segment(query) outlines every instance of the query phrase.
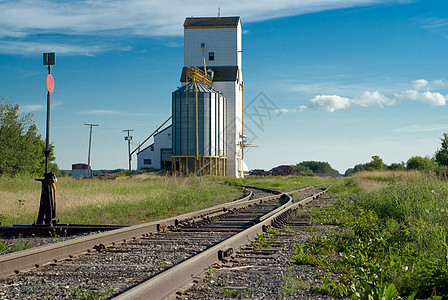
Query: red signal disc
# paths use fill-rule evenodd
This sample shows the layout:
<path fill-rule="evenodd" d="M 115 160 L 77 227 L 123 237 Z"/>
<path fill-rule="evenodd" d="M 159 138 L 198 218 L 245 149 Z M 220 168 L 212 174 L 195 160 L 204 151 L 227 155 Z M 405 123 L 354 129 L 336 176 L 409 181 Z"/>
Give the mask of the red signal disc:
<path fill-rule="evenodd" d="M 54 79 L 52 75 L 50 74 L 49 73 L 46 80 L 46 84 L 48 92 L 51 93 L 54 91 Z"/>

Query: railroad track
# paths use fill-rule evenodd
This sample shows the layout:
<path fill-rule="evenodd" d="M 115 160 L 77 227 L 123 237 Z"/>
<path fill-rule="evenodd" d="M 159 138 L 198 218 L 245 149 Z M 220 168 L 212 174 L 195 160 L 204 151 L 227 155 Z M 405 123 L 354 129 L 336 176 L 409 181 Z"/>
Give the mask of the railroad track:
<path fill-rule="evenodd" d="M 0 257 L 0 297 L 7 299 L 41 298 L 62 299 L 77 297 L 102 296 L 119 299 L 163 299 L 173 293 L 177 288 L 186 284 L 204 273 L 205 269 L 216 261 L 225 259 L 241 246 L 270 226 L 285 219 L 288 210 L 313 200 L 324 192 L 310 186 L 309 188 L 253 199 L 249 196 L 237 201 L 168 219 L 115 230 L 60 243 L 27 250 Z M 299 200 L 293 201 L 292 194 Z"/>
<path fill-rule="evenodd" d="M 335 200 L 324 196 L 292 212 L 289 219 L 282 225 L 269 231 L 248 244 L 240 248 L 229 260 L 218 262 L 209 267 L 206 275 L 191 286 L 187 286 L 176 292 L 176 300 L 196 300 L 233 298 L 242 299 L 308 299 L 312 300 L 333 299 L 331 296 L 312 292 L 311 285 L 318 286 L 323 284 L 323 279 L 316 275 L 320 272 L 313 266 L 296 264 L 292 258 L 296 253 L 294 245 L 304 243 L 315 236 L 324 237 L 328 236 L 329 230 L 335 230 L 338 226 L 328 225 L 312 224 L 310 214 L 311 210 L 331 205 Z"/>

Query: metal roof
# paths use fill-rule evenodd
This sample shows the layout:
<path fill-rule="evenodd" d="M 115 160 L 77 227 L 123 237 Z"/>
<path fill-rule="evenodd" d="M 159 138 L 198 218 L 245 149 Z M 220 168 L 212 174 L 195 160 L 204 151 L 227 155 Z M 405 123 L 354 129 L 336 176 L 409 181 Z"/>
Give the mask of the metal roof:
<path fill-rule="evenodd" d="M 161 130 L 157 132 L 154 136 L 156 136 L 160 134 L 166 130 L 172 127 L 172 125 L 170 125 Z"/>
<path fill-rule="evenodd" d="M 185 29 L 191 28 L 212 27 L 237 27 L 237 26 L 240 21 L 240 17 L 191 17 L 185 19 L 184 26 Z"/>
<path fill-rule="evenodd" d="M 220 94 L 220 92 L 216 90 L 211 87 L 207 86 L 202 83 L 198 81 L 197 83 L 196 81 L 197 87 L 197 89 L 199 93 L 206 93 L 211 92 Z M 189 83 L 181 87 L 174 92 L 187 92 L 185 91 L 191 92 L 195 92 L 194 84 L 193 82 L 189 82 Z"/>
<path fill-rule="evenodd" d="M 154 143 L 151 144 L 143 149 L 137 152 L 137 156 L 138 155 L 146 150 L 152 146 L 154 146 Z"/>
<path fill-rule="evenodd" d="M 207 67 L 207 70 L 211 69 L 214 73 L 212 80 L 212 82 L 221 81 L 236 81 L 237 79 L 238 71 L 238 67 L 236 66 L 221 66 L 219 67 Z M 186 82 L 186 79 L 187 67 L 183 67 L 180 81 L 182 82 Z M 200 68 L 204 68 L 202 67 L 197 67 Z"/>

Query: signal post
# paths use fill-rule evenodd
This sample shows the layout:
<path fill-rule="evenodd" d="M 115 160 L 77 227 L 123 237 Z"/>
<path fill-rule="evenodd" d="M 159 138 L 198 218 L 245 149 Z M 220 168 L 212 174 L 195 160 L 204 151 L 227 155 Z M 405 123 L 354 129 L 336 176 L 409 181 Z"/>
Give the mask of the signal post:
<path fill-rule="evenodd" d="M 54 90 L 54 80 L 51 74 L 51 66 L 55 64 L 55 53 L 43 53 L 43 65 L 47 65 L 48 73 L 46 81 L 47 91 L 47 104 L 46 127 L 46 148 L 44 152 L 45 156 L 45 168 L 44 179 L 35 179 L 42 183 L 40 206 L 36 225 L 52 226 L 56 224 L 56 189 L 55 182 L 57 181 L 54 173 L 49 171 L 49 158 L 51 151 L 49 142 L 50 130 L 50 95 Z"/>

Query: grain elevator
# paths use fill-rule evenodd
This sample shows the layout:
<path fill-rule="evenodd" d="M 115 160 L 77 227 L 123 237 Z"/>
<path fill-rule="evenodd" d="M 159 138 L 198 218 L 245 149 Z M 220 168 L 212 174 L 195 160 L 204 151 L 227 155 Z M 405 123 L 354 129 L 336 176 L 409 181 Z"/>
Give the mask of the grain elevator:
<path fill-rule="evenodd" d="M 173 138 L 172 169 L 173 173 L 189 174 L 194 173 L 198 175 L 204 174 L 234 177 L 243 177 L 243 141 L 244 137 L 243 126 L 243 99 L 244 85 L 242 73 L 242 30 L 240 17 L 192 17 L 186 19 L 184 23 L 184 64 L 181 75 L 182 86 L 172 93 Z"/>

